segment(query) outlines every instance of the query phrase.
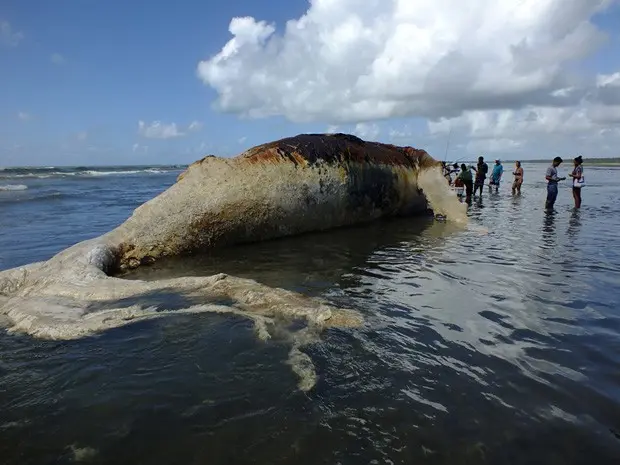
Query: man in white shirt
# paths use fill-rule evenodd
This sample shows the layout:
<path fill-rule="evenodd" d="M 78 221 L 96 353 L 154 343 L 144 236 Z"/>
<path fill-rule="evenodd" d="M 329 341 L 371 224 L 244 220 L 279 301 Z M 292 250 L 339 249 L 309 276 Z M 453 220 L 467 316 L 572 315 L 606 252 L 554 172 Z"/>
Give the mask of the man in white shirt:
<path fill-rule="evenodd" d="M 551 166 L 547 168 L 545 178 L 548 182 L 547 187 L 546 209 L 553 209 L 554 204 L 557 198 L 558 192 L 558 182 L 566 179 L 566 177 L 559 178 L 557 175 L 557 168 L 563 161 L 561 157 L 555 157 L 553 161 Z"/>

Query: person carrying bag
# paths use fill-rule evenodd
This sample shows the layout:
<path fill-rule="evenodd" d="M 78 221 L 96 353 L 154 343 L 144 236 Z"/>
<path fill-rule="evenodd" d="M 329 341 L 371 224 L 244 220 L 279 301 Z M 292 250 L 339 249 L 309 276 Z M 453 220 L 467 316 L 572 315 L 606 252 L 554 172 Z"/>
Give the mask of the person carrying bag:
<path fill-rule="evenodd" d="M 579 157 L 574 158 L 574 167 L 573 172 L 569 175 L 573 180 L 573 189 L 572 187 L 574 201 L 575 203 L 575 208 L 580 208 L 581 204 L 581 190 L 585 185 L 585 178 L 583 172 L 583 161 L 582 156 L 577 156 Z"/>

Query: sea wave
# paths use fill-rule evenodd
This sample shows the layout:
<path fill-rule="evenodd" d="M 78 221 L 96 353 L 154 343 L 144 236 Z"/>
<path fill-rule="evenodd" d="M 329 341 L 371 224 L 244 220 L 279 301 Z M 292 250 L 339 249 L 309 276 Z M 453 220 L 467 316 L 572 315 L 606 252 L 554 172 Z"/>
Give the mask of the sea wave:
<path fill-rule="evenodd" d="M 11 204 L 15 203 L 26 204 L 41 202 L 56 201 L 73 196 L 60 192 L 48 192 L 36 193 L 36 190 L 28 190 L 28 192 L 23 195 L 0 195 L 0 204 Z"/>
<path fill-rule="evenodd" d="M 44 179 L 54 177 L 91 177 L 108 176 L 145 175 L 162 174 L 179 172 L 186 168 L 182 165 L 168 165 L 164 166 L 109 166 L 89 167 L 85 166 L 73 167 L 24 167 L 2 168 L 0 171 L 0 179 L 14 179 L 29 178 Z"/>
<path fill-rule="evenodd" d="M 146 170 L 137 170 L 115 171 L 105 171 L 88 170 L 82 171 L 76 173 L 77 175 L 86 176 L 101 176 L 120 175 L 137 174 L 143 172 L 149 172 Z"/>
<path fill-rule="evenodd" d="M 8 184 L 6 185 L 0 185 L 0 191 L 19 191 L 28 189 L 28 185 L 18 184 Z"/>

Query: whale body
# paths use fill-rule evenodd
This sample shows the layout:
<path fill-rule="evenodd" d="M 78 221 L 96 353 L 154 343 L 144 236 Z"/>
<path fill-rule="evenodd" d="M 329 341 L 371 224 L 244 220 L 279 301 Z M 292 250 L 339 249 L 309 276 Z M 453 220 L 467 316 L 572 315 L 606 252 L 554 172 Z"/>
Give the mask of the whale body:
<path fill-rule="evenodd" d="M 152 262 L 163 256 L 195 252 L 208 248 L 262 240 L 372 221 L 380 217 L 421 213 L 427 209 L 426 199 L 417 187 L 417 172 L 439 164 L 423 150 L 364 141 L 352 135 L 337 134 L 333 135 L 300 135 L 257 146 L 232 159 L 208 156 L 190 166 L 170 189 L 138 208 L 128 220 L 104 239 L 115 251 L 116 262 L 110 265 L 121 270 Z"/>
<path fill-rule="evenodd" d="M 7 317 L 11 328 L 39 337 L 63 339 L 82 337 L 138 319 L 160 317 L 167 313 L 153 297 L 159 292 L 174 292 L 189 298 L 187 308 L 173 311 L 232 313 L 253 319 L 260 338 L 269 339 L 269 326 L 276 317 L 306 319 L 311 331 L 329 326 L 357 326 L 363 322 L 359 312 L 337 308 L 324 301 L 281 289 L 274 289 L 251 280 L 220 274 L 215 276 L 171 279 L 152 282 L 120 279 L 118 273 L 167 257 L 200 252 L 213 247 L 220 247 L 369 222 L 382 217 L 411 215 L 427 212 L 429 204 L 419 185 L 419 174 L 425 170 L 439 170 L 440 163 L 423 150 L 365 141 L 347 134 L 303 134 L 254 147 L 233 158 L 208 156 L 190 165 L 170 188 L 137 208 L 125 222 L 102 236 L 76 244 L 48 260 L 0 272 L 0 314 Z M 303 359 L 297 343 L 290 352 L 293 360 Z M 223 296 L 230 304 L 221 304 Z"/>

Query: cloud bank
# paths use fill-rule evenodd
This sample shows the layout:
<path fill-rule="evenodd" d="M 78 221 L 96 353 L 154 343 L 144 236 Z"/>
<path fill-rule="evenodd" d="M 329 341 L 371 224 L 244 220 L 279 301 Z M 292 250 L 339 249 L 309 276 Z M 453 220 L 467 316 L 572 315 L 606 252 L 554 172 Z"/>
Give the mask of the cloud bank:
<path fill-rule="evenodd" d="M 375 137 L 378 132 L 375 122 L 392 118 L 420 117 L 428 119 L 430 134 L 440 134 L 455 126 L 480 146 L 515 149 L 524 146 L 523 138 L 550 133 L 608 135 L 617 131 L 620 103 L 620 72 L 599 76 L 579 69 L 579 61 L 590 55 L 606 42 L 606 35 L 594 25 L 592 18 L 608 8 L 618 0 L 401 0 L 312 0 L 304 16 L 288 21 L 281 32 L 276 25 L 250 17 L 232 18 L 229 28 L 232 37 L 219 52 L 198 64 L 197 76 L 217 93 L 215 107 L 221 111 L 254 118 L 281 116 L 295 122 L 319 122 L 327 124 L 355 124 L 357 133 Z M 403 133 L 398 129 L 391 129 L 393 134 Z"/>

